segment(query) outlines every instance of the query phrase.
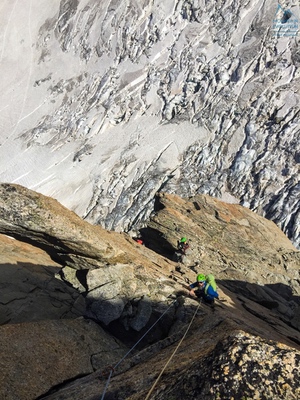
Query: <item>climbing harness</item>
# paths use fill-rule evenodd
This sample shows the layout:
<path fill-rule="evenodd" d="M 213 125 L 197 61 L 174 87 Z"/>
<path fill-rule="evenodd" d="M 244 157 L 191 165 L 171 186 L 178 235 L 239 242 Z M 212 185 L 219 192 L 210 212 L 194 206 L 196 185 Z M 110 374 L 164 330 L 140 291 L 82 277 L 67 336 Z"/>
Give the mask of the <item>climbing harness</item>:
<path fill-rule="evenodd" d="M 150 390 L 147 395 L 145 399 L 146 400 L 148 400 L 150 397 L 156 385 L 160 379 L 163 373 L 175 354 L 176 353 L 187 334 L 192 324 L 200 306 L 202 301 L 202 299 L 201 298 L 197 308 L 196 309 L 191 321 L 190 322 L 183 336 L 173 352 L 167 362 L 158 376 Z"/>
<path fill-rule="evenodd" d="M 112 375 L 115 370 L 121 363 L 132 351 L 141 341 L 150 331 L 159 321 L 168 311 L 177 301 L 177 299 L 171 303 L 171 304 L 157 320 L 156 322 L 152 324 L 152 325 L 146 332 L 134 345 L 123 357 L 114 367 L 108 367 L 107 370 L 102 372 L 103 376 L 106 372 L 106 375 L 109 369 L 110 371 L 104 390 L 101 399 L 102 400 L 104 399 L 109 383 Z"/>

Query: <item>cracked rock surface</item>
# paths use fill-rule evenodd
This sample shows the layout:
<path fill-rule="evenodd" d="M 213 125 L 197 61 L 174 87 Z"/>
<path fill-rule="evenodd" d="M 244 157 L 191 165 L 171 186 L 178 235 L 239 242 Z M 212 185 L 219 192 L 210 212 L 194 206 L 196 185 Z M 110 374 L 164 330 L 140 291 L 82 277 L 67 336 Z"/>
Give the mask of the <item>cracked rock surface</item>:
<path fill-rule="evenodd" d="M 299 397 L 300 317 L 300 253 L 274 223 L 239 205 L 227 203 L 207 195 L 184 198 L 166 193 L 157 193 L 153 214 L 141 232 L 145 245 L 138 244 L 128 234 L 109 231 L 85 221 L 53 199 L 18 185 L 0 184 L 0 359 L 1 373 L 0 397 L 9 400 L 95 400 L 103 396 L 109 400 L 144 400 L 152 388 L 152 399 L 189 399 L 224 400 L 248 398 L 260 400 L 288 400 Z M 188 284 L 194 282 L 198 273 L 213 273 L 216 278 L 220 300 L 212 306 L 188 296 Z M 187 236 L 190 250 L 180 263 L 172 261 L 178 238 Z"/>

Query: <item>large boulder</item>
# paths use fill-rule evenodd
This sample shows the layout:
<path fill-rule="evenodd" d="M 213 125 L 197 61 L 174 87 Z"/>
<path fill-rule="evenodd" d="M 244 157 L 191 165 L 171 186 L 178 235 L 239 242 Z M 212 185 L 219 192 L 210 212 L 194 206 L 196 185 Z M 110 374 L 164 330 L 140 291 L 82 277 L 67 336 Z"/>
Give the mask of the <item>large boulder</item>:
<path fill-rule="evenodd" d="M 68 266 L 76 270 L 87 270 L 115 264 L 130 264 L 150 266 L 154 263 L 163 265 L 168 270 L 168 260 L 161 260 L 156 253 L 149 251 L 135 242 L 129 235 L 105 230 L 98 225 L 92 225 L 84 220 L 52 198 L 28 189 L 19 185 L 5 183 L 0 185 L 0 233 L 25 241 L 45 250 L 58 263 L 64 266 Z"/>
<path fill-rule="evenodd" d="M 94 226 L 86 222 L 73 212 L 64 207 L 56 200 L 20 186 L 12 184 L 0 184 L 0 232 L 31 243 L 38 247 L 43 248 L 60 263 L 66 264 L 76 269 L 92 269 L 109 263 L 128 262 L 137 255 L 133 251 L 126 252 L 128 240 L 122 235 L 104 230 L 99 226 Z"/>
<path fill-rule="evenodd" d="M 48 319 L 75 318 L 85 313 L 85 300 L 82 295 L 68 284 L 60 279 L 59 273 L 61 266 L 52 260 L 45 251 L 31 245 L 0 234 L 0 325 L 6 323 L 13 323 L 44 320 Z"/>

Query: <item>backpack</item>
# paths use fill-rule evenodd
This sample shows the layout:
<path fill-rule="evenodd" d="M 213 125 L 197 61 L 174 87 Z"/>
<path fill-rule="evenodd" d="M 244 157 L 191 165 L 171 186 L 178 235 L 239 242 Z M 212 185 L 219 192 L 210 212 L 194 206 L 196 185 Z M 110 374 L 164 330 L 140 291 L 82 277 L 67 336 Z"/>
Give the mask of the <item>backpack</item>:
<path fill-rule="evenodd" d="M 206 274 L 206 282 L 207 284 L 205 288 L 205 293 L 207 293 L 208 288 L 210 285 L 215 292 L 217 289 L 217 284 L 216 284 L 214 276 L 212 274 L 208 274 L 207 276 Z"/>
<path fill-rule="evenodd" d="M 186 251 L 189 247 L 188 243 L 179 242 L 178 245 L 178 250 L 180 250 L 184 255 Z"/>

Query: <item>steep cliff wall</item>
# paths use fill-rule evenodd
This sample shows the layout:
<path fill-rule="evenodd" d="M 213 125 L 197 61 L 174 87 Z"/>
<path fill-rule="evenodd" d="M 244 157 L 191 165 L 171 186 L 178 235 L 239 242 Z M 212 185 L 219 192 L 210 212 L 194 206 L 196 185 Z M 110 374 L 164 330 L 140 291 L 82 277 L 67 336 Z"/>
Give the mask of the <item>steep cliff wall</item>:
<path fill-rule="evenodd" d="M 156 194 L 156 207 L 147 225 L 141 232 L 145 245 L 140 245 L 126 234 L 121 234 L 91 225 L 55 200 L 18 185 L 1 184 L 0 189 L 0 366 L 0 397 L 9 400 L 46 400 L 147 399 L 188 399 L 226 400 L 237 398 L 288 400 L 299 397 L 300 362 L 300 254 L 275 224 L 241 206 L 225 203 L 204 194 L 186 199 L 164 193 Z M 197 273 L 212 273 L 216 276 L 220 300 L 212 306 L 189 296 L 188 284 L 195 280 Z M 172 261 L 178 238 L 186 236 L 191 247 L 181 263 Z"/>

